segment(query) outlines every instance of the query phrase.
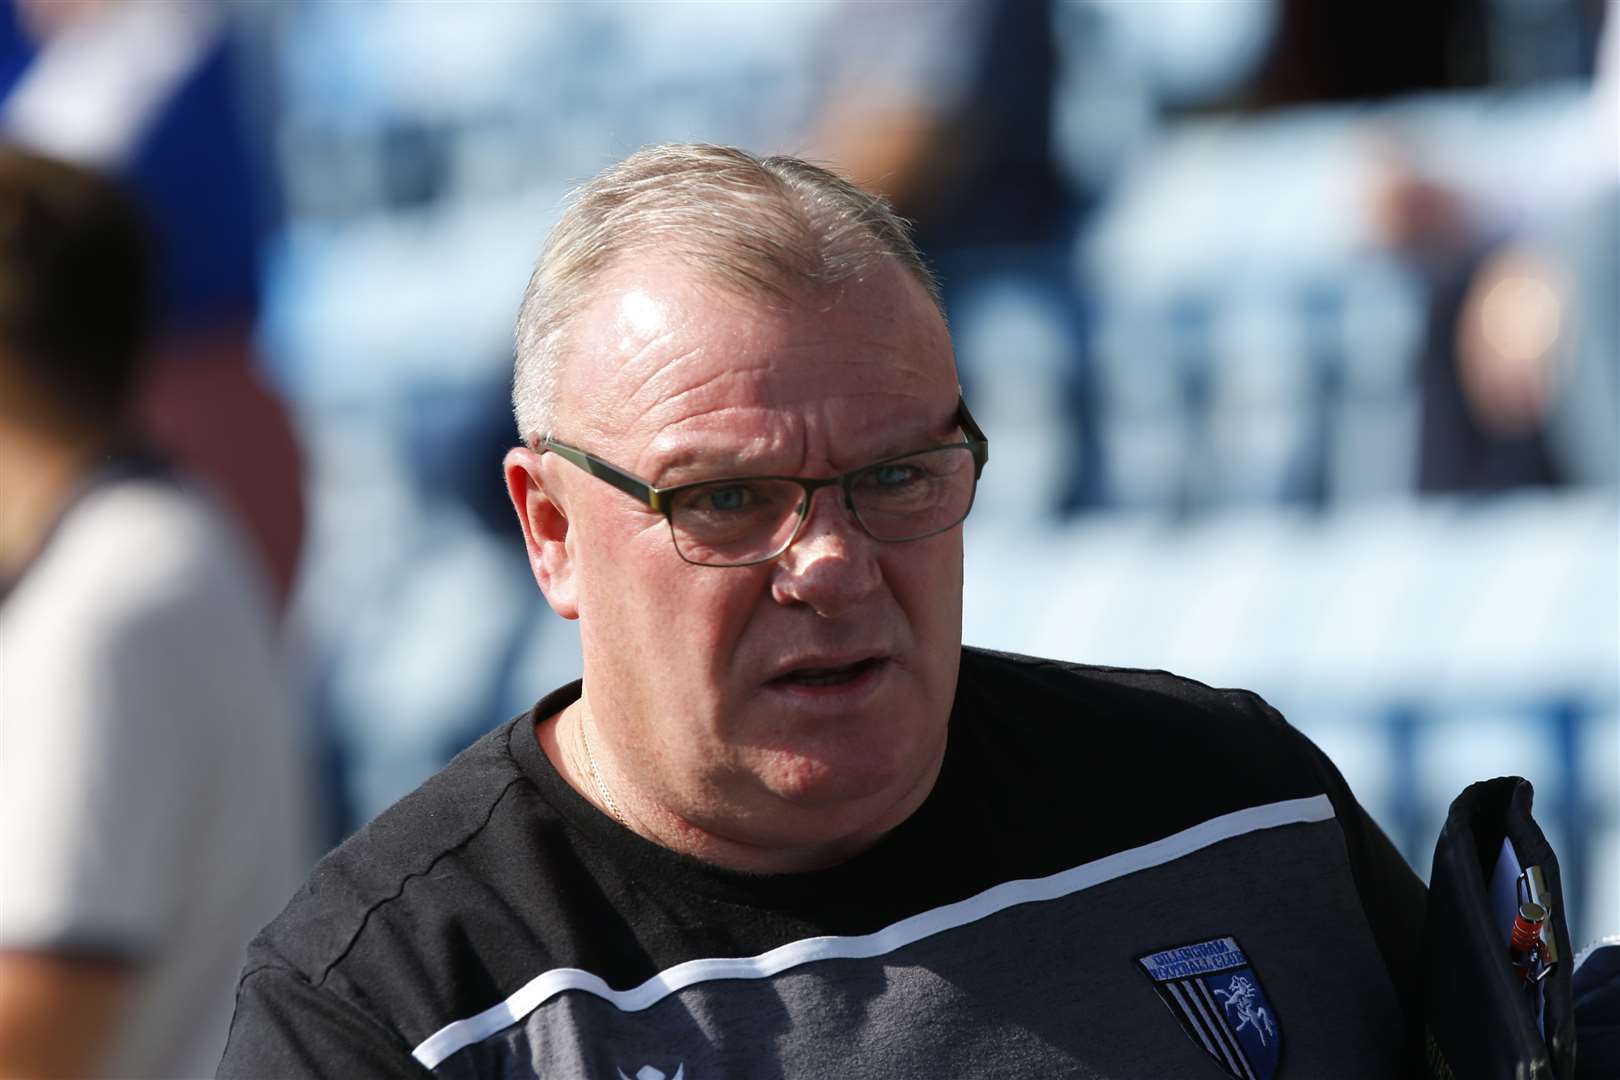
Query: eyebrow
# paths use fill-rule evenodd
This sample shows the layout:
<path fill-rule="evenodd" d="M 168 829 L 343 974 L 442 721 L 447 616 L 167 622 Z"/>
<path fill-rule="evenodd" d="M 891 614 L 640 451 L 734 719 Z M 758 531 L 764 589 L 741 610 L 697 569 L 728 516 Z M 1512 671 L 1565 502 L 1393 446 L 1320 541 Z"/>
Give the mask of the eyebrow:
<path fill-rule="evenodd" d="M 749 466 L 746 459 L 732 454 L 721 454 L 711 457 L 696 452 L 684 455 L 674 464 L 663 467 L 654 471 L 649 482 L 655 487 L 662 489 L 706 480 L 757 475 L 769 475 L 769 471 Z"/>
<path fill-rule="evenodd" d="M 756 476 L 794 476 L 799 474 L 750 466 L 747 451 L 723 450 L 710 456 L 700 449 L 680 453 L 669 463 L 654 471 L 648 482 L 651 486 L 662 489 L 690 483 Z M 930 444 L 928 435 L 887 440 L 881 445 L 887 448 L 863 457 L 849 468 L 856 469 L 894 457 L 925 449 L 932 445 L 946 445 L 950 434 L 961 430 L 954 410 L 942 426 L 936 430 L 935 442 Z"/>

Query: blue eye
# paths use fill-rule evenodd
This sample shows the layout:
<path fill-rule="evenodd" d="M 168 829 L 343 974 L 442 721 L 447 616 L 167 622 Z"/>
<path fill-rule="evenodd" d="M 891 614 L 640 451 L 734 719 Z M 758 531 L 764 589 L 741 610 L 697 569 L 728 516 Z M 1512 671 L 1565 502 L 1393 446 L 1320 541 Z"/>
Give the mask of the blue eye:
<path fill-rule="evenodd" d="M 872 471 L 872 478 L 879 487 L 892 488 L 914 482 L 921 478 L 923 470 L 915 465 L 897 463 L 879 466 Z"/>
<path fill-rule="evenodd" d="M 746 508 L 753 501 L 753 494 L 747 487 L 740 485 L 705 489 L 703 493 L 704 509 L 717 512 L 735 512 Z"/>

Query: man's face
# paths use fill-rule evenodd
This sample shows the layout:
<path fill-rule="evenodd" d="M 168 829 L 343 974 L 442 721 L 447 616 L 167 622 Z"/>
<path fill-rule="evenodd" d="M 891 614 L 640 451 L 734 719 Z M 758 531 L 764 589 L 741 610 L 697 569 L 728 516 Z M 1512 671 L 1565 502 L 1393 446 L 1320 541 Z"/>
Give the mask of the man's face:
<path fill-rule="evenodd" d="M 676 552 L 665 517 L 548 453 L 533 463 L 568 525 L 556 576 L 541 579 L 555 607 L 579 618 L 592 737 L 608 744 L 619 777 L 685 825 L 735 842 L 770 847 L 824 843 L 891 826 L 915 808 L 938 774 L 957 677 L 961 631 L 962 549 L 960 528 L 919 541 L 882 546 L 862 533 L 834 488 L 818 491 L 803 531 L 788 552 L 767 564 L 725 569 L 690 565 Z M 791 305 L 741 298 L 664 262 L 613 275 L 575 324 L 553 434 L 659 486 L 757 473 L 825 478 L 903 452 L 960 440 L 954 421 L 958 384 L 944 322 L 920 285 L 897 267 L 841 287 L 804 293 Z"/>

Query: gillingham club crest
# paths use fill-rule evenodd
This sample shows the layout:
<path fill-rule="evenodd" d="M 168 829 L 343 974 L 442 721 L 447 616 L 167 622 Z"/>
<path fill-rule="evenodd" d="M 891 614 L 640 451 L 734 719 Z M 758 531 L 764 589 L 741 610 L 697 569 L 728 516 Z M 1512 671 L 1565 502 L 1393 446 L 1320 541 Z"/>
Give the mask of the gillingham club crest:
<path fill-rule="evenodd" d="M 1234 937 L 1225 937 L 1174 947 L 1138 957 L 1138 962 L 1154 983 L 1156 990 L 1190 1037 L 1232 1076 L 1244 1080 L 1271 1080 L 1277 1074 L 1281 1049 L 1281 1030 L 1278 1018 L 1244 952 Z"/>

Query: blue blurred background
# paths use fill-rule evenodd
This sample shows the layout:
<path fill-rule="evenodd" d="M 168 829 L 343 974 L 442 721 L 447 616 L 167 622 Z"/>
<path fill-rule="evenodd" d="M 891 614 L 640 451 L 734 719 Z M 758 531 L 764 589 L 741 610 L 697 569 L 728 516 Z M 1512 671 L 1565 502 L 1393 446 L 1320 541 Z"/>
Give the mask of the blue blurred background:
<path fill-rule="evenodd" d="M 1018 0 L 923 3 L 39 3 L 9 5 L 2 123 L 12 136 L 122 172 L 147 198 L 171 254 L 170 324 L 178 358 L 150 411 L 177 429 L 209 428 L 186 445 L 253 531 L 281 588 L 333 842 L 414 786 L 467 742 L 579 672 L 578 635 L 545 606 L 529 575 L 498 467 L 515 434 L 508 409 L 512 322 L 529 270 L 569 188 L 647 142 L 711 141 L 820 159 L 891 195 L 941 273 L 969 400 L 996 448 L 969 531 L 966 637 L 973 644 L 1174 672 L 1260 691 L 1321 745 L 1422 875 L 1448 803 L 1470 781 L 1515 772 L 1536 783 L 1538 815 L 1560 853 L 1575 938 L 1620 930 L 1620 532 L 1616 496 L 1619 377 L 1615 10 L 1591 0 L 1446 0 L 1398 7 L 1283 0 L 1166 3 Z M 258 396 L 227 392 L 204 374 L 232 365 Z M 1073 762 L 1077 779 L 1130 762 Z"/>

